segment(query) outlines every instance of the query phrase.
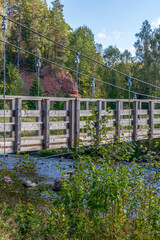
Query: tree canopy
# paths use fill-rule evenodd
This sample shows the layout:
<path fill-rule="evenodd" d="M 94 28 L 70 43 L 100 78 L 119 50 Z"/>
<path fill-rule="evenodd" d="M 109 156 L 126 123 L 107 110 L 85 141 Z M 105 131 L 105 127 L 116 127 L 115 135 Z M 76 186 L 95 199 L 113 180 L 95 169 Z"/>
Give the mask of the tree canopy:
<path fill-rule="evenodd" d="M 0 12 L 7 15 L 14 20 L 21 23 L 30 28 L 34 29 L 38 32 L 74 50 L 106 65 L 106 67 L 111 67 L 149 83 L 155 84 L 156 86 L 160 86 L 160 27 L 152 29 L 150 24 L 146 19 L 142 24 L 140 30 L 136 35 L 136 41 L 134 44 L 136 56 L 132 58 L 132 54 L 127 50 L 122 52 L 115 46 L 110 45 L 104 50 L 101 44 L 96 43 L 92 30 L 85 26 L 81 26 L 74 30 L 69 25 L 65 20 L 63 10 L 63 5 L 60 0 L 53 0 L 51 9 L 47 7 L 46 1 L 42 0 L 35 0 L 31 1 L 27 0 L 0 0 Z M 6 33 L 6 40 L 39 56 L 76 70 L 75 59 L 76 54 L 54 43 L 31 32 L 26 29 L 8 21 L 7 22 L 8 27 Z M 125 77 L 113 71 L 103 67 L 85 58 L 80 55 L 79 72 L 90 76 L 90 79 L 84 76 L 79 76 L 79 92 L 84 97 L 91 97 L 91 84 L 92 78 L 94 78 L 127 88 L 127 83 Z M 7 94 L 12 93 L 11 89 L 16 81 L 21 81 L 17 79 L 22 79 L 21 73 L 22 68 L 32 72 L 36 72 L 36 58 L 28 54 L 6 45 L 6 60 Z M 122 98 L 127 97 L 127 93 L 99 82 L 96 82 L 95 96 L 102 97 Z M 134 81 L 132 85 L 132 90 L 138 92 L 142 93 L 158 95 L 156 88 L 152 88 Z M 2 93 L 3 81 L 3 44 L 0 42 L 0 88 Z M 61 68 L 51 65 L 51 71 L 56 71 Z M 76 76 L 74 72 L 70 71 L 74 80 L 76 80 Z M 42 68 L 49 63 L 42 61 Z M 1 29 L 0 34 L 0 39 L 3 39 L 3 33 Z"/>

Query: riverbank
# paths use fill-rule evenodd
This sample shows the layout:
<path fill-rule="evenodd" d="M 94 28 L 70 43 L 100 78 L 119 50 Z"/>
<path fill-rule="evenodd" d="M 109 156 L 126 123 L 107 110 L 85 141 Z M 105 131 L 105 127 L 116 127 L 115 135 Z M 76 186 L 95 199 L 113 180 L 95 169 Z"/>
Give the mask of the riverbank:
<path fill-rule="evenodd" d="M 83 152 L 73 160 L 71 159 L 60 159 L 20 156 L 18 158 L 14 155 L 6 156 L 5 163 L 6 169 L 1 169 L 1 175 L 11 174 L 10 176 L 15 184 L 7 185 L 3 182 L 0 183 L 0 233 L 3 239 L 23 239 L 27 240 L 32 239 L 40 240 L 45 239 L 62 239 L 66 240 L 75 239 L 87 239 L 91 240 L 104 239 L 154 239 L 160 239 L 160 174 L 158 162 L 153 158 L 153 154 L 147 149 L 148 155 L 143 162 L 133 158 L 133 154 L 136 150 L 131 148 L 131 146 L 125 143 L 122 145 L 114 145 L 107 148 L 103 146 L 92 150 L 92 154 L 88 155 Z M 54 192 L 49 186 L 58 177 L 68 170 L 72 170 L 73 174 L 68 178 L 63 177 L 60 191 Z M 37 184 L 37 188 L 26 188 L 21 183 L 24 177 L 33 181 Z M 7 173 L 7 169 L 12 170 Z"/>

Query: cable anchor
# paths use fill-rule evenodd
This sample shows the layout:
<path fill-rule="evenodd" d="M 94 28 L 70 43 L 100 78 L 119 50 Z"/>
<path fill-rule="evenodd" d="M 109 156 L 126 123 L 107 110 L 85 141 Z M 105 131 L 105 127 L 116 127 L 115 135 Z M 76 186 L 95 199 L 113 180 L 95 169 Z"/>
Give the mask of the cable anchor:
<path fill-rule="evenodd" d="M 1 29 L 5 31 L 7 28 L 6 20 L 6 16 L 4 16 L 3 19 L 3 21 L 1 25 Z"/>
<path fill-rule="evenodd" d="M 135 101 L 137 98 L 137 97 L 136 93 L 134 93 L 133 98 Z"/>
<path fill-rule="evenodd" d="M 92 78 L 91 86 L 92 88 L 92 99 L 94 96 L 94 92 L 95 94 L 94 90 L 95 92 L 95 78 Z"/>
<path fill-rule="evenodd" d="M 79 55 L 80 55 L 78 51 L 76 54 L 76 56 L 75 61 L 76 65 L 80 63 Z"/>
<path fill-rule="evenodd" d="M 41 68 L 41 57 L 37 57 L 37 61 L 36 66 L 37 68 Z"/>
<path fill-rule="evenodd" d="M 127 86 L 130 87 L 132 86 L 131 77 L 129 75 L 127 78 Z"/>

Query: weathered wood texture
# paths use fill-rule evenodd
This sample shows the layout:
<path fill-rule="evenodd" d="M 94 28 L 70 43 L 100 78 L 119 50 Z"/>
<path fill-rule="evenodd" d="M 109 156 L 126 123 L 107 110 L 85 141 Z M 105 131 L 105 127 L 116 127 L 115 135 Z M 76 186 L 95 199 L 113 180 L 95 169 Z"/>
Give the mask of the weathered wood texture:
<path fill-rule="evenodd" d="M 95 111 L 96 115 L 94 119 L 90 119 L 91 127 L 95 126 L 95 132 L 98 138 L 100 136 L 102 127 L 99 120 L 105 116 L 106 116 L 107 120 L 103 125 L 108 128 L 106 134 L 103 138 L 103 143 L 107 143 L 116 139 L 125 140 L 132 138 L 133 141 L 149 138 L 160 138 L 160 109 L 156 103 L 160 103 L 160 100 L 130 100 L 133 105 L 133 109 L 127 109 L 128 99 L 87 99 L 61 98 L 34 97 L 12 96 L 5 96 L 9 104 L 5 113 L 6 117 L 6 141 L 4 145 L 4 139 L 3 140 L 4 125 L 3 121 L 4 115 L 4 109 L 0 110 L 0 153 L 3 153 L 4 147 L 5 144 L 6 148 L 6 152 L 11 153 L 25 151 L 36 151 L 42 149 L 51 149 L 63 147 L 72 147 L 76 146 L 76 139 L 79 138 L 82 140 L 82 144 L 88 145 L 91 139 L 87 134 L 90 131 L 86 129 L 86 118 L 92 117 L 91 110 L 96 106 L 97 110 Z M 23 102 L 28 100 L 35 101 L 35 110 L 29 110 L 23 109 Z M 50 110 L 50 103 L 57 101 L 63 102 L 63 110 Z M 143 108 L 143 106 L 148 106 L 148 108 Z M 129 111 L 130 113 L 130 122 L 129 119 Z M 0 96 L 1 100 L 4 96 Z M 130 125 L 130 132 L 129 129 L 129 123 Z"/>

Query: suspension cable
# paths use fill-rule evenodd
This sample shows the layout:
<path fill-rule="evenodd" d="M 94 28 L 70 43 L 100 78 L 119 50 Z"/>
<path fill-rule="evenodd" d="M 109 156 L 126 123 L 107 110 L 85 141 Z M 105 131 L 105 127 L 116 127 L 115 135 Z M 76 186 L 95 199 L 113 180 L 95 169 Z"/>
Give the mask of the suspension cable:
<path fill-rule="evenodd" d="M 145 84 L 155 88 L 158 89 L 160 89 L 160 87 L 159 87 L 155 85 L 144 81 L 134 77 L 130 76 L 129 75 L 124 73 L 109 66 L 107 66 L 104 64 L 83 54 L 81 53 L 79 53 L 79 55 L 85 58 L 102 66 L 109 69 L 114 71 L 126 77 L 130 77 L 134 80 Z M 13 23 L 18 25 L 28 30 L 29 31 L 33 32 L 35 34 L 39 35 L 39 36 L 44 38 L 64 48 L 69 50 L 70 51 L 74 53 L 76 53 L 78 52 L 70 48 L 65 45 L 58 42 L 32 29 L 8 17 L 6 18 Z M 4 15 L 2 14 L 0 14 L 1 17 L 4 17 Z"/>
<path fill-rule="evenodd" d="M 63 65 L 57 63 L 53 61 L 47 59 L 43 57 L 41 57 L 41 60 L 43 60 L 47 62 L 55 65 L 62 68 L 66 69 L 75 73 L 77 73 L 77 72 L 77 71 L 71 68 L 69 68 Z M 39 57 L 39 56 L 24 49 L 20 48 L 19 47 L 7 42 L 5 42 L 6 44 L 11 46 L 22 51 L 31 55 L 37 58 Z M 129 90 L 119 86 L 103 81 L 95 78 L 95 81 L 97 81 L 108 85 L 128 92 Z M 135 92 L 138 95 L 152 98 L 159 99 L 160 99 L 160 97 L 158 97 L 154 96 L 141 93 L 133 91 L 129 91 L 134 94 Z M 79 76 L 80 75 L 88 78 L 91 79 L 94 77 L 92 76 L 90 76 L 80 72 L 78 72 Z M 4 42 L 1 38 L 0 41 L 0 42 Z"/>

